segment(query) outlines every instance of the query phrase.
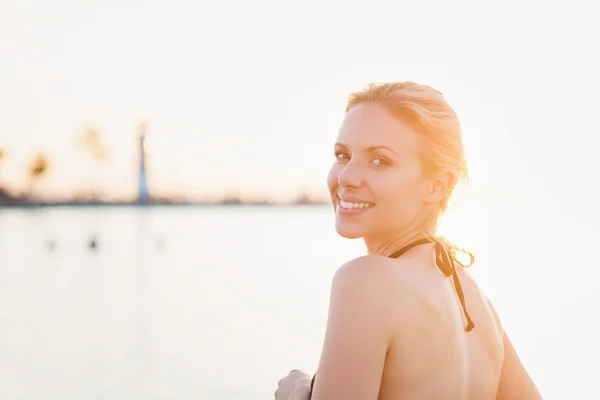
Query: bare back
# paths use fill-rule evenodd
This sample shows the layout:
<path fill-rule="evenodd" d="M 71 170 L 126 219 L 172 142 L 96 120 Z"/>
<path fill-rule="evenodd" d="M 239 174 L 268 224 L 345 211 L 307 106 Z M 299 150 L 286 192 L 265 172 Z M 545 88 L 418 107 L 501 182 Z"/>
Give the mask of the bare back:
<path fill-rule="evenodd" d="M 417 298 L 417 318 L 409 322 L 400 317 L 399 310 L 396 329 L 403 335 L 395 335 L 386 357 L 380 391 L 379 400 L 411 399 L 492 400 L 496 398 L 503 361 L 503 335 L 500 323 L 473 279 L 459 267 L 457 272 L 463 288 L 467 309 L 476 327 L 469 332 L 465 331 L 466 320 L 452 280 L 444 275 L 436 266 L 434 252 L 431 246 L 420 246 L 401 258 L 389 260 L 395 264 L 395 278 L 404 283 L 398 287 L 405 287 L 408 280 Z"/>

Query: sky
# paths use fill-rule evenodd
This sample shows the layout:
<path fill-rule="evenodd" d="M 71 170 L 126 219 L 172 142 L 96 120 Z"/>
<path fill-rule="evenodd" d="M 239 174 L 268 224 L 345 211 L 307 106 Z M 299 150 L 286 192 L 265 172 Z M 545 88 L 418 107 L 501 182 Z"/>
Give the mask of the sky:
<path fill-rule="evenodd" d="M 148 122 L 149 184 L 153 193 L 208 197 L 234 193 L 283 200 L 304 190 L 316 196 L 326 196 L 325 176 L 333 160 L 333 146 L 348 94 L 371 82 L 411 80 L 440 89 L 461 119 L 471 177 L 469 192 L 477 194 L 496 193 L 559 196 L 588 188 L 600 169 L 597 154 L 600 62 L 596 45 L 600 31 L 589 2 L 458 2 L 251 1 L 196 2 L 184 1 L 0 0 L 0 145 L 8 153 L 0 165 L 0 183 L 19 191 L 27 187 L 27 167 L 37 150 L 49 155 L 50 171 L 35 190 L 45 197 L 61 197 L 97 186 L 111 198 L 130 198 L 136 192 L 136 126 L 143 121 Z M 76 144 L 77 135 L 89 126 L 100 131 L 109 155 L 103 162 L 93 162 Z"/>

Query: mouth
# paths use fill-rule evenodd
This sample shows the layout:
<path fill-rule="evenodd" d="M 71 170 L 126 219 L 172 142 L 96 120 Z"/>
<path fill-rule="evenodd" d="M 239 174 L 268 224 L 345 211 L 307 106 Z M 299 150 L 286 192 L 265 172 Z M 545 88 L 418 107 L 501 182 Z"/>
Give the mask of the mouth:
<path fill-rule="evenodd" d="M 338 195 L 338 203 L 337 212 L 343 215 L 354 215 L 361 214 L 369 210 L 375 206 L 375 203 L 370 202 L 358 201 L 353 201 L 351 202 L 342 200 Z"/>

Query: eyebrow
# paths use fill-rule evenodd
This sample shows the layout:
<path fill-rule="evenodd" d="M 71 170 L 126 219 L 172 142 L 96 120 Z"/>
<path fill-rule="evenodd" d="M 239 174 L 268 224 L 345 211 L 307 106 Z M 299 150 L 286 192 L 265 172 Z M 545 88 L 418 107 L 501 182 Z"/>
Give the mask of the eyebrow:
<path fill-rule="evenodd" d="M 390 148 L 386 146 L 382 145 L 377 145 L 375 146 L 371 146 L 366 148 L 367 151 L 370 152 L 381 149 L 384 149 L 389 151 L 393 153 L 397 156 L 400 157 L 398 153 Z M 334 146 L 335 147 L 340 147 L 346 149 L 348 149 L 348 147 L 338 142 L 336 142 Z"/>

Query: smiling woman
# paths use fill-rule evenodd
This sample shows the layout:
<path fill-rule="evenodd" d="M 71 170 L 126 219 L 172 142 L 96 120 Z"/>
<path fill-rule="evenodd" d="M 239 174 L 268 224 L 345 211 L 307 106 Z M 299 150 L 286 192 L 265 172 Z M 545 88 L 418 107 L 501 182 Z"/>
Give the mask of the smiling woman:
<path fill-rule="evenodd" d="M 516 355 L 493 307 L 472 278 L 462 269 L 474 263 L 463 265 L 456 257 L 457 248 L 436 233 L 440 216 L 445 210 L 458 181 L 468 177 L 459 119 L 440 92 L 430 87 L 410 82 L 368 85 L 363 91 L 352 94 L 334 148 L 335 160 L 327 179 L 334 212 L 336 233 L 345 238 L 362 238 L 368 250 L 367 255 L 348 261 L 336 273 L 333 279 L 327 327 L 317 376 L 312 377 L 296 370 L 280 381 L 275 397 L 279 399 L 478 399 L 538 399 L 540 395 Z"/>

